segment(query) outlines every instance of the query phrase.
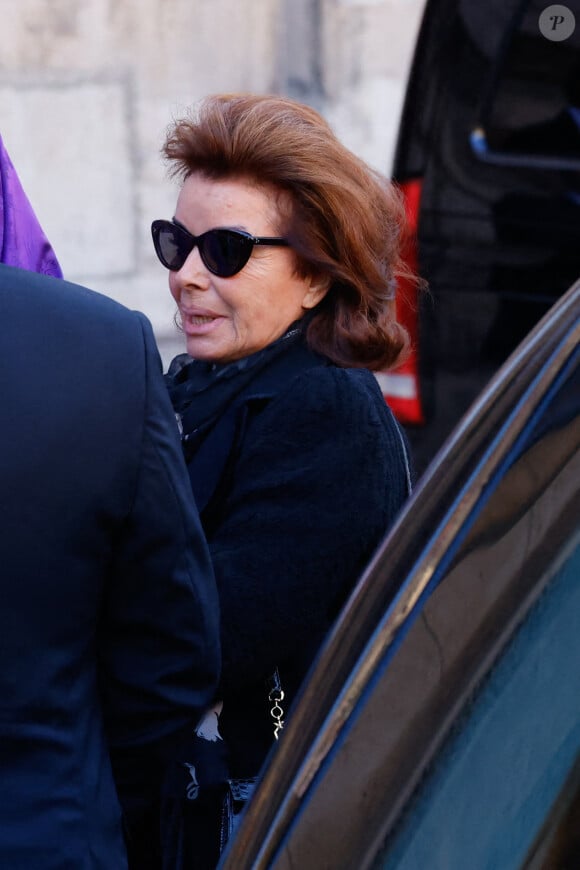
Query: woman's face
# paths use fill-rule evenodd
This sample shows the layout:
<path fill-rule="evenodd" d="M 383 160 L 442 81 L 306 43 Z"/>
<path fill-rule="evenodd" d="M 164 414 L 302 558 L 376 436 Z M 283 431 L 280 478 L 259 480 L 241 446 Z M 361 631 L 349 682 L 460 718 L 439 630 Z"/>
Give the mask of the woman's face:
<path fill-rule="evenodd" d="M 178 306 L 188 354 L 194 358 L 219 362 L 228 362 L 242 358 L 263 348 L 281 336 L 290 324 L 319 302 L 326 292 L 326 287 L 310 279 L 296 276 L 294 252 L 288 247 L 254 246 L 249 260 L 240 272 L 228 278 L 217 277 L 205 267 L 196 246 L 191 252 L 180 270 L 168 273 L 170 290 Z M 268 186 L 258 187 L 242 179 L 211 180 L 195 172 L 186 179 L 179 196 L 174 218 L 195 236 L 215 228 L 241 229 L 255 236 L 279 236 L 281 229 L 276 190 Z"/>

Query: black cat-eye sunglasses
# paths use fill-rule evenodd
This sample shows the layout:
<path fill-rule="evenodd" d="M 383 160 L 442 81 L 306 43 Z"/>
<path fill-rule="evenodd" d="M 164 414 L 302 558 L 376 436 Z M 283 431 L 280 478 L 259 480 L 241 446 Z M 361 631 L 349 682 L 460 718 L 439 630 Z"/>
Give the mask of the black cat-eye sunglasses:
<path fill-rule="evenodd" d="M 197 246 L 202 260 L 209 271 L 220 277 L 230 277 L 239 272 L 247 263 L 251 255 L 254 245 L 288 246 L 288 240 L 277 237 L 255 237 L 248 233 L 238 230 L 223 228 L 211 229 L 196 237 L 176 221 L 154 220 L 151 229 L 156 254 L 163 265 L 171 271 L 177 271 L 181 269 L 192 250 Z"/>

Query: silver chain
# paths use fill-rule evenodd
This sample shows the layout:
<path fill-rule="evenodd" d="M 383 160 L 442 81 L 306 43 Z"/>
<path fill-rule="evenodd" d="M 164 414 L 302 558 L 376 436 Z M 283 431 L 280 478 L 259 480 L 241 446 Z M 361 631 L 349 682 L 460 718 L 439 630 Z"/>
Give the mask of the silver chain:
<path fill-rule="evenodd" d="M 268 696 L 269 701 L 273 704 L 270 711 L 274 724 L 274 737 L 277 741 L 279 738 L 279 733 L 284 727 L 283 717 L 284 713 L 281 703 L 284 698 L 284 690 L 275 688 L 271 691 Z"/>

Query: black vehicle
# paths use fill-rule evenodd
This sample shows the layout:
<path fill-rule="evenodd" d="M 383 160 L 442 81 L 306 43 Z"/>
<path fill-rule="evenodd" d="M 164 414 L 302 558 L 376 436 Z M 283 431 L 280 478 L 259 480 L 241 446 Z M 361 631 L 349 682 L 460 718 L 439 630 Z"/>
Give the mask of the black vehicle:
<path fill-rule="evenodd" d="M 580 866 L 578 819 L 580 812 L 580 582 L 580 281 L 556 304 L 499 371 L 426 472 L 400 520 L 379 549 L 343 611 L 313 669 L 262 780 L 221 863 L 222 870 L 417 870 L 558 870 Z"/>
<path fill-rule="evenodd" d="M 544 0 L 428 0 L 412 65 L 392 174 L 405 193 L 416 245 L 409 253 L 431 290 L 417 302 L 411 289 L 402 287 L 401 311 L 413 334 L 416 353 L 406 366 L 384 381 L 384 392 L 400 420 L 411 425 L 409 433 L 421 472 L 485 383 L 539 319 L 580 274 L 580 0 L 567 0 L 565 6 L 552 7 Z"/>

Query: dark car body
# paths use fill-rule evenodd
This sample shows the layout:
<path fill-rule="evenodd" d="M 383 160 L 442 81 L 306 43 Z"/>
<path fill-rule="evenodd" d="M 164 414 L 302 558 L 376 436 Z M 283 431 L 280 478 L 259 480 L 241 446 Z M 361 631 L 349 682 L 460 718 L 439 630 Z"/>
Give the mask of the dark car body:
<path fill-rule="evenodd" d="M 402 422 L 411 424 L 410 436 L 421 472 L 491 375 L 558 298 L 580 275 L 580 1 L 569 0 L 565 7 L 576 20 L 576 29 L 564 39 L 548 39 L 538 23 L 549 4 L 543 0 L 429 0 L 426 5 L 408 84 L 392 174 L 405 193 L 416 246 L 409 256 L 430 289 L 417 300 L 412 288 L 402 287 L 401 309 L 414 337 L 415 355 L 404 369 L 409 392 L 384 392 Z M 414 311 L 419 305 L 419 317 L 416 325 Z"/>
<path fill-rule="evenodd" d="M 322 650 L 221 866 L 226 870 L 293 870 L 364 870 L 368 868 L 451 870 L 549 870 L 580 865 L 576 823 L 580 805 L 580 352 L 580 282 L 563 296 L 503 365 L 430 466 L 401 517 L 373 558 Z M 555 863 L 557 853 L 569 863 Z"/>

